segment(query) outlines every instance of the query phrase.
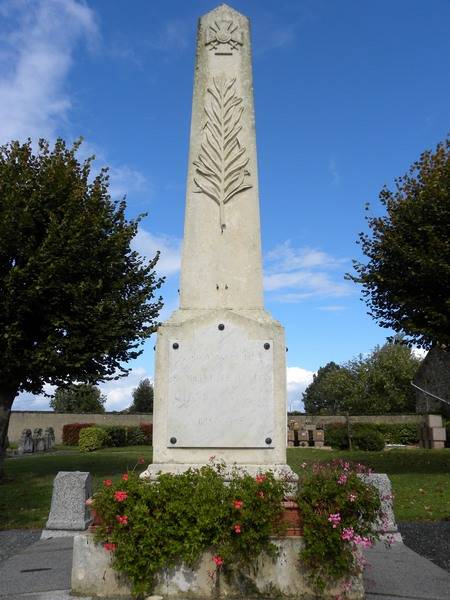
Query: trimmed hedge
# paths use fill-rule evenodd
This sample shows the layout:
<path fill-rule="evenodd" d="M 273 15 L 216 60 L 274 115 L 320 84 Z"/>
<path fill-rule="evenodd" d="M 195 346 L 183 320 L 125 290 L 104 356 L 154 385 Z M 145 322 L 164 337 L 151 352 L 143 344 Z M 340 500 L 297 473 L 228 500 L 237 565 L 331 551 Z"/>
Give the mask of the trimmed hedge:
<path fill-rule="evenodd" d="M 351 428 L 352 439 L 356 446 L 361 443 L 364 445 L 363 441 L 361 442 L 364 432 L 369 432 L 372 441 L 367 443 L 373 444 L 375 439 L 371 432 L 379 433 L 386 444 L 414 444 L 419 441 L 418 432 L 418 426 L 415 424 L 395 424 L 373 423 L 352 423 Z M 344 450 L 348 449 L 347 428 L 346 424 L 336 423 L 325 426 L 325 445 Z"/>
<path fill-rule="evenodd" d="M 67 445 L 74 446 L 78 445 L 80 432 L 83 428 L 92 427 L 95 425 L 92 423 L 71 423 L 63 426 L 62 436 L 62 440 L 63 444 Z"/>
<path fill-rule="evenodd" d="M 79 448 L 81 452 L 90 452 L 98 449 L 106 445 L 108 435 L 104 428 L 94 426 L 92 427 L 85 428 L 80 431 L 79 440 Z"/>

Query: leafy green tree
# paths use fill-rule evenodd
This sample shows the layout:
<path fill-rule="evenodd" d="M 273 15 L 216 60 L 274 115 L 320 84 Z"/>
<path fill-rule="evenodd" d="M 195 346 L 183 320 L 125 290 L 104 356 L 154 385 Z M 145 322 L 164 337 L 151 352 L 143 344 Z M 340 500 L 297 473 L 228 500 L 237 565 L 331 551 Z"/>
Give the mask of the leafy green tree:
<path fill-rule="evenodd" d="M 93 383 L 125 375 L 130 371 L 123 364 L 141 354 L 140 344 L 155 330 L 162 301 L 154 297 L 162 282 L 153 271 L 159 254 L 148 262 L 130 247 L 141 217 L 128 221 L 125 216 L 125 201 L 113 202 L 109 194 L 107 168 L 91 178 L 92 157 L 80 163 L 75 155 L 81 141 L 69 149 L 62 140 L 57 140 L 53 149 L 42 139 L 35 153 L 30 140 L 26 143 L 12 142 L 0 148 L 0 473 L 12 403 L 19 392 L 41 393 L 46 383 L 58 386 L 68 385 L 73 381 Z"/>
<path fill-rule="evenodd" d="M 149 379 L 147 378 L 139 382 L 138 386 L 133 390 L 132 394 L 133 398 L 133 402 L 127 411 L 130 413 L 153 413 L 153 401 L 154 393 L 153 386 Z"/>
<path fill-rule="evenodd" d="M 105 413 L 104 405 L 107 397 L 103 395 L 98 387 L 91 384 L 74 384 L 67 387 L 58 387 L 54 395 L 50 401 L 50 406 L 56 413 Z"/>
<path fill-rule="evenodd" d="M 412 166 L 406 175 L 396 180 L 396 190 L 390 191 L 386 186 L 380 193 L 379 198 L 386 211 L 385 216 L 367 218 L 372 235 L 361 233 L 359 237 L 363 253 L 368 259 L 367 263 L 353 261 L 357 275 L 346 274 L 348 278 L 363 286 L 362 294 L 370 310 L 369 314 L 382 326 L 406 334 L 409 343 L 428 348 L 433 344 L 450 348 L 450 139 L 437 145 L 435 152 L 425 151 Z"/>
<path fill-rule="evenodd" d="M 346 363 L 346 367 L 356 375 L 357 386 L 348 410 L 353 414 L 374 414 L 411 413 L 415 412 L 415 394 L 411 383 L 420 365 L 420 359 L 416 358 L 409 347 L 397 340 L 375 348 L 369 356 Z"/>
<path fill-rule="evenodd" d="M 329 362 L 323 367 L 319 368 L 318 372 L 313 377 L 313 382 L 308 386 L 303 394 L 303 400 L 306 412 L 312 414 L 338 414 L 345 411 L 349 402 L 349 398 L 354 392 L 354 379 L 349 371 L 333 362 Z"/>
<path fill-rule="evenodd" d="M 318 371 L 317 377 L 304 392 L 303 397 L 306 411 L 312 414 L 341 414 L 347 411 L 351 414 L 381 414 L 415 412 L 415 393 L 410 383 L 414 377 L 421 362 L 412 354 L 411 349 L 397 340 L 390 342 L 381 347 L 376 347 L 370 355 L 357 357 L 339 366 L 334 363 L 330 363 Z"/>

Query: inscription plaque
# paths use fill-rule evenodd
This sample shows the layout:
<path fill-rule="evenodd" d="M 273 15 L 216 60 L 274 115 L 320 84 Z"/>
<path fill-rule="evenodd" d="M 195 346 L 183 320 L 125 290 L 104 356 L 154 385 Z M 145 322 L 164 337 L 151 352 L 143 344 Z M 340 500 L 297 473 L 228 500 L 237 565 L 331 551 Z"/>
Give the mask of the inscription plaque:
<path fill-rule="evenodd" d="M 168 434 L 167 445 L 171 448 L 170 438 L 177 438 L 176 447 L 231 448 L 271 448 L 267 441 L 274 438 L 273 359 L 272 342 L 268 350 L 263 346 L 271 340 L 250 338 L 247 330 L 233 323 L 226 323 L 224 330 L 219 330 L 216 323 L 199 327 L 184 339 L 170 339 L 169 345 L 168 420 Z M 175 343 L 180 344 L 176 350 L 171 349 Z"/>

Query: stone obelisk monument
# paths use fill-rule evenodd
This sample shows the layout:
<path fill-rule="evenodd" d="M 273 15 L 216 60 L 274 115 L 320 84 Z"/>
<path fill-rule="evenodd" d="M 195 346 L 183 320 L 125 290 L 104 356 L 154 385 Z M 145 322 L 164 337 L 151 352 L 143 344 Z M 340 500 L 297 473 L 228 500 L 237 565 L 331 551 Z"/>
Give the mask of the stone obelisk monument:
<path fill-rule="evenodd" d="M 180 472 L 189 467 L 206 464 L 212 455 L 228 464 L 236 463 L 253 473 L 269 469 L 279 472 L 286 469 L 286 378 L 284 329 L 264 310 L 257 166 L 249 19 L 224 4 L 204 16 L 199 21 L 192 116 L 183 249 L 181 271 L 180 308 L 158 330 L 156 349 L 154 419 L 154 462 L 142 476 L 152 477 L 159 472 Z"/>

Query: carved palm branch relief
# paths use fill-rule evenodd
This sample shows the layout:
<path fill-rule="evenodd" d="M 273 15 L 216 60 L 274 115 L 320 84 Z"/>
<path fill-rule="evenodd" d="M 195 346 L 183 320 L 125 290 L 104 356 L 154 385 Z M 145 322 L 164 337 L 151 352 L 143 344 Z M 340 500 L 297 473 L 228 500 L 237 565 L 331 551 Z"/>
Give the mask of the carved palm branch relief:
<path fill-rule="evenodd" d="M 203 192 L 219 206 L 221 231 L 225 230 L 224 215 L 224 207 L 234 196 L 253 186 L 246 181 L 250 173 L 246 168 L 249 161 L 245 147 L 241 147 L 238 136 L 242 128 L 240 122 L 243 111 L 242 99 L 236 96 L 235 86 L 236 78 L 228 81 L 224 78 L 217 79 L 213 77 L 213 87 L 207 90 L 210 96 L 210 102 L 205 108 L 206 117 L 200 151 L 197 159 L 194 163 L 196 174 L 194 181 L 198 189 L 194 191 L 199 193 Z"/>

